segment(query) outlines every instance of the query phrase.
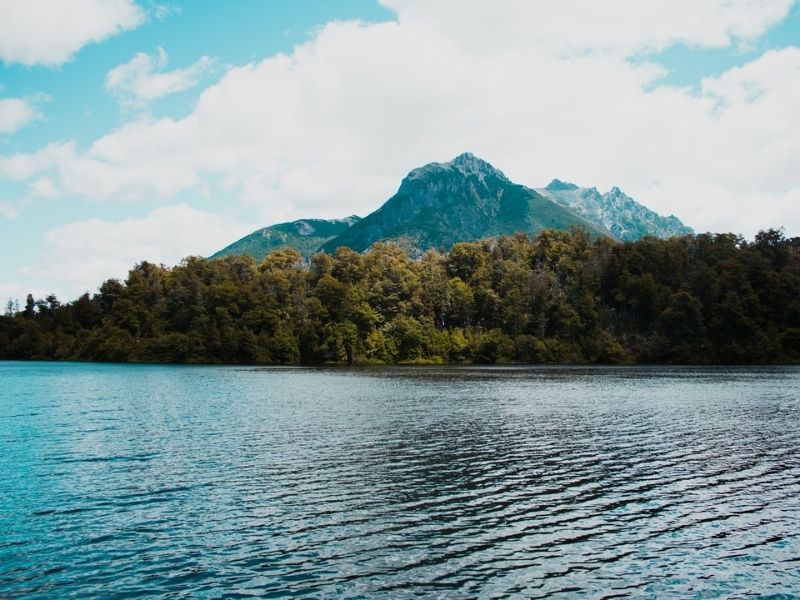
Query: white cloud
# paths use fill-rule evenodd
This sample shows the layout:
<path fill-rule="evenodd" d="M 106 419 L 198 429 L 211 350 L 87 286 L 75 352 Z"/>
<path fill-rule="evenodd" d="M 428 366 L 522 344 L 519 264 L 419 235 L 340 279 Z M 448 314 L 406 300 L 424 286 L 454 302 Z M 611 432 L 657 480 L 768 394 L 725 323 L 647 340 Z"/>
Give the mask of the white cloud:
<path fill-rule="evenodd" d="M 728 106 L 749 104 L 756 101 L 765 94 L 781 88 L 790 88 L 796 86 L 798 76 L 800 76 L 800 47 L 790 47 L 780 51 L 771 50 L 765 53 L 757 60 L 731 69 L 719 77 L 704 79 L 702 83 L 703 92 Z"/>
<path fill-rule="evenodd" d="M 5 202 L 0 202 L 0 217 L 9 220 L 16 219 L 19 215 L 18 211 L 15 206 L 9 203 Z"/>
<path fill-rule="evenodd" d="M 186 204 L 158 208 L 143 218 L 132 218 L 117 222 L 95 219 L 71 223 L 49 230 L 44 237 L 45 252 L 38 260 L 20 271 L 22 277 L 33 282 L 46 281 L 61 297 L 73 298 L 86 291 L 94 291 L 106 278 L 124 278 L 133 265 L 142 261 L 172 265 L 191 255 L 209 255 L 248 232 L 250 228 L 232 222 L 222 217 L 192 208 Z"/>
<path fill-rule="evenodd" d="M 150 2 L 150 12 L 157 20 L 163 20 L 170 16 L 183 14 L 181 6 L 174 4 L 163 4 Z"/>
<path fill-rule="evenodd" d="M 135 28 L 145 21 L 145 12 L 132 0 L 26 0 L 22 1 L 2 0 L 0 4 L 0 59 L 6 63 L 20 63 L 26 65 L 40 64 L 52 67 L 68 62 L 84 45 L 100 41 L 123 31 Z"/>
<path fill-rule="evenodd" d="M 31 184 L 31 191 L 34 196 L 47 199 L 53 199 L 58 197 L 59 193 L 52 179 L 45 177 L 40 177 Z"/>
<path fill-rule="evenodd" d="M 401 177 L 412 167 L 469 150 L 493 162 L 515 180 L 536 187 L 556 177 L 606 189 L 616 184 L 661 213 L 674 213 L 699 230 L 736 231 L 751 235 L 759 228 L 783 223 L 790 234 L 800 234 L 800 214 L 796 200 L 800 179 L 794 157 L 800 155 L 800 128 L 794 110 L 800 103 L 800 49 L 767 52 L 755 61 L 704 81 L 701 92 L 658 85 L 663 66 L 640 60 L 643 53 L 677 43 L 714 48 L 752 41 L 787 14 L 791 1 L 744 0 L 671 2 L 556 0 L 491 2 L 386 0 L 398 13 L 398 21 L 374 24 L 331 22 L 292 52 L 229 70 L 221 80 L 203 91 L 193 112 L 183 119 L 137 118 L 82 149 L 71 143 L 52 144 L 36 152 L 0 158 L 0 176 L 33 183 L 47 177 L 46 194 L 76 196 L 94 200 L 160 198 L 168 202 L 179 193 L 214 184 L 260 210 L 264 223 L 304 216 L 337 216 L 368 213 L 395 191 Z M 147 76 L 160 68 L 148 57 Z M 144 258 L 131 250 L 131 261 Z"/>
<path fill-rule="evenodd" d="M 189 89 L 198 84 L 201 78 L 213 66 L 213 61 L 210 57 L 204 56 L 190 66 L 170 71 L 164 71 L 168 61 L 167 52 L 160 46 L 155 54 L 138 53 L 128 62 L 115 67 L 106 75 L 105 86 L 119 101 L 124 108 L 132 109 L 141 108 L 149 102 L 164 96 Z"/>
<path fill-rule="evenodd" d="M 0 176 L 15 181 L 22 181 L 36 177 L 31 187 L 31 194 L 54 199 L 61 196 L 76 196 L 93 201 L 115 198 L 123 200 L 140 200 L 153 197 L 163 200 L 169 200 L 181 191 L 197 186 L 201 183 L 196 169 L 171 161 L 165 161 L 160 165 L 142 156 L 144 163 L 137 165 L 132 162 L 124 165 L 125 157 L 114 160 L 114 153 L 80 153 L 73 142 L 51 144 L 34 153 L 20 153 L 0 159 Z M 129 125 L 119 130 L 118 135 L 131 139 L 140 128 L 152 132 L 158 124 L 150 121 L 141 121 Z M 159 148 L 157 140 L 152 140 L 155 145 L 149 149 L 141 148 L 145 152 L 161 153 L 165 148 Z M 46 188 L 40 183 L 45 173 Z M 165 126 L 172 121 L 164 121 Z"/>
<path fill-rule="evenodd" d="M 5 134 L 12 134 L 34 121 L 39 116 L 36 108 L 32 101 L 22 98 L 0 98 L 0 133 Z"/>
<path fill-rule="evenodd" d="M 795 0 L 616 0 L 502 0 L 498 2 L 471 2 L 467 8 L 462 0 L 381 0 L 382 4 L 396 11 L 401 24 L 443 36 L 477 52 L 487 49 L 509 49 L 535 46 L 538 50 L 561 56 L 577 56 L 587 53 L 616 53 L 624 55 L 660 50 L 678 43 L 699 47 L 726 47 L 735 42 L 749 42 L 786 16 Z"/>

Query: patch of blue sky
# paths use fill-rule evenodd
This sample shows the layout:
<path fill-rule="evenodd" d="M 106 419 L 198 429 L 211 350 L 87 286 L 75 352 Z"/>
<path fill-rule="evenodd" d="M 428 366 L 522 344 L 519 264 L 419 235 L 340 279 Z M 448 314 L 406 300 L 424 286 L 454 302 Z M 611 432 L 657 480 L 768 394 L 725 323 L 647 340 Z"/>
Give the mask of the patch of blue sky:
<path fill-rule="evenodd" d="M 172 2 L 167 14 L 159 18 L 154 13 L 155 4 L 144 4 L 150 14 L 148 21 L 136 29 L 84 47 L 72 60 L 56 68 L 0 63 L 0 98 L 16 97 L 35 98 L 41 118 L 10 135 L 0 134 L 0 155 L 37 151 L 51 143 L 74 141 L 80 150 L 86 150 L 94 141 L 125 123 L 132 115 L 121 109 L 116 99 L 105 87 L 106 74 L 115 67 L 129 61 L 140 51 L 152 55 L 162 46 L 170 58 L 165 70 L 184 68 L 194 63 L 202 56 L 214 58 L 216 66 L 194 88 L 158 99 L 148 105 L 147 112 L 156 118 L 181 118 L 191 111 L 201 90 L 223 75 L 226 67 L 255 62 L 281 52 L 289 53 L 294 46 L 309 40 L 315 29 L 332 20 L 386 21 L 394 18 L 394 14 L 378 4 L 377 0 L 303 0 L 239 0 L 232 2 L 215 0 L 203 2 Z M 155 198 L 128 202 L 94 202 L 67 196 L 55 200 L 32 197 L 29 184 L 5 180 L 0 183 L 0 202 L 12 204 L 19 214 L 17 219 L 0 219 L 0 229 L 5 251 L 0 254 L 0 272 L 5 274 L 2 283 L 16 279 L 14 275 L 27 256 L 40 255 L 44 249 L 42 232 L 67 223 L 91 219 L 115 221 L 142 218 L 164 203 Z M 215 177 L 210 177 L 208 183 L 214 197 L 205 197 L 196 190 L 187 191 L 170 200 L 169 204 L 189 203 L 194 209 L 219 211 L 220 205 L 231 204 L 235 191 L 222 189 Z M 243 210 L 241 216 L 256 219 L 256 215 Z"/>
<path fill-rule="evenodd" d="M 172 3 L 172 12 L 159 19 L 152 13 L 147 22 L 136 29 L 83 48 L 73 60 L 57 68 L 0 64 L 0 97 L 30 97 L 45 95 L 51 98 L 38 104 L 43 118 L 11 136 L 0 136 L 0 150 L 6 154 L 10 147 L 19 152 L 28 152 L 55 141 L 74 140 L 83 148 L 110 130 L 120 126 L 131 115 L 121 112 L 116 100 L 105 88 L 105 76 L 111 69 L 130 60 L 139 52 L 155 54 L 160 46 L 167 52 L 169 59 L 166 71 L 191 65 L 204 55 L 215 59 L 217 66 L 195 88 L 159 99 L 148 107 L 154 116 L 179 118 L 190 111 L 201 89 L 223 74 L 226 65 L 239 65 L 257 61 L 280 52 L 290 52 L 295 45 L 307 41 L 315 29 L 332 20 L 355 19 L 370 22 L 393 19 L 394 15 L 374 0 L 342 0 L 335 2 L 324 0 L 238 0 L 234 2 L 213 1 Z"/>
<path fill-rule="evenodd" d="M 644 56 L 639 59 L 659 64 L 666 69 L 666 74 L 651 83 L 650 88 L 666 85 L 691 89 L 696 92 L 700 90 L 703 78 L 716 77 L 733 68 L 755 60 L 766 51 L 800 45 L 800 4 L 793 7 L 787 17 L 756 40 L 748 42 L 735 42 L 733 46 L 721 48 L 701 48 L 678 44 L 667 48 L 662 51 Z"/>
<path fill-rule="evenodd" d="M 142 219 L 166 203 L 154 197 L 129 202 L 109 201 L 89 201 L 68 195 L 55 200 L 51 200 L 31 197 L 28 183 L 4 182 L 1 187 L 0 202 L 5 198 L 15 198 L 21 217 L 13 220 L 0 220 L 0 230 L 4 244 L 4 251 L 0 253 L 0 272 L 5 275 L 6 281 L 17 279 L 20 266 L 28 263 L 31 257 L 40 256 L 46 249 L 42 233 L 67 224 L 94 219 L 116 223 L 121 221 Z M 236 217 L 258 223 L 258 214 L 255 210 L 240 206 L 237 201 L 236 190 L 225 190 L 218 177 L 204 176 L 203 183 L 212 193 L 205 195 L 193 189 L 179 193 L 166 204 L 171 206 L 183 203 L 189 204 L 194 210 L 210 212 L 225 216 L 225 207 L 236 207 Z M 41 281 L 39 287 L 49 290 L 47 281 Z M 28 277 L 21 277 L 26 282 Z M 6 299 L 0 298 L 3 303 Z"/>
<path fill-rule="evenodd" d="M 0 272 L 13 275 L 20 264 L 25 264 L 26 259 L 40 254 L 43 248 L 42 231 L 58 227 L 70 222 L 92 219 L 103 219 L 114 220 L 143 216 L 152 211 L 153 206 L 148 203 L 132 206 L 122 206 L 118 203 L 84 202 L 68 196 L 54 200 L 31 197 L 28 188 L 28 183 L 4 182 L 0 188 L 0 201 L 13 198 L 20 215 L 17 219 L 0 221 L 0 228 L 4 244 L 4 252 L 0 252 Z"/>

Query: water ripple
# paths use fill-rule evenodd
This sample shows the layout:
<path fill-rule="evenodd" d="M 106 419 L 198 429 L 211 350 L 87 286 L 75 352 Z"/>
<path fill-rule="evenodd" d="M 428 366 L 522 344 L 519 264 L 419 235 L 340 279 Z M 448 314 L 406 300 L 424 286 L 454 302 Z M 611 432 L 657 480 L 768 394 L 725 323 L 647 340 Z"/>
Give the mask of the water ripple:
<path fill-rule="evenodd" d="M 800 371 L 796 369 L 558 368 L 294 369 L 0 363 L 0 470 L 0 597 L 449 597 L 733 597 L 800 594 Z"/>

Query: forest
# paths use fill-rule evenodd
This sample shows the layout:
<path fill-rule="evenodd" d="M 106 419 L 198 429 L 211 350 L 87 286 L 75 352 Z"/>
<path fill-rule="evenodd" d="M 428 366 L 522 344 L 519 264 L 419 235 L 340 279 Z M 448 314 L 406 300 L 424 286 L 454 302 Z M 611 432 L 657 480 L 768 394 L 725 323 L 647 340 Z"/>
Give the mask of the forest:
<path fill-rule="evenodd" d="M 38 300 L 29 295 L 23 307 L 10 302 L 0 321 L 0 359 L 255 364 L 622 363 L 730 364 L 743 363 L 800 363 L 800 238 L 786 238 L 781 230 L 760 231 L 751 242 L 733 234 L 706 234 L 620 243 L 575 229 L 568 232 L 546 231 L 533 238 L 521 235 L 454 245 L 448 252 L 431 250 L 414 260 L 395 244 L 378 243 L 363 255 L 343 247 L 332 254 L 318 253 L 307 262 L 294 250 L 278 250 L 259 263 L 244 255 L 211 260 L 192 256 L 173 268 L 144 262 L 133 267 L 124 281 L 109 279 L 96 292 L 63 304 L 53 295 Z"/>

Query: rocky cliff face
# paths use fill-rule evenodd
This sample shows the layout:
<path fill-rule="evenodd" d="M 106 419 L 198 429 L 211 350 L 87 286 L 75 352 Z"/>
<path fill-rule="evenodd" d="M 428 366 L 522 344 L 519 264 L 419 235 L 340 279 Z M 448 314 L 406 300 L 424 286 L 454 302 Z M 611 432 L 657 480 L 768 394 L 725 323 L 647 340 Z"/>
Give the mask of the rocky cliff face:
<path fill-rule="evenodd" d="M 583 227 L 593 235 L 611 235 L 609 231 L 533 190 L 512 182 L 497 168 L 467 152 L 446 163 L 432 163 L 411 171 L 403 180 L 396 194 L 379 209 L 322 246 L 324 251 L 333 251 L 341 245 L 361 252 L 377 241 L 396 241 L 417 255 L 429 248 L 450 248 L 454 243 L 516 233 L 536 234 L 543 229 L 568 229 L 572 226 Z"/>
<path fill-rule="evenodd" d="M 547 187 L 538 189 L 539 193 L 568 208 L 587 219 L 606 228 L 618 238 L 625 241 L 637 240 L 647 235 L 662 238 L 693 233 L 692 229 L 684 224 L 675 215 L 662 216 L 639 203 L 616 187 L 602 194 L 594 187 L 586 188 L 554 179 Z"/>
<path fill-rule="evenodd" d="M 635 240 L 645 236 L 668 237 L 693 232 L 675 216 L 662 216 L 640 204 L 616 187 L 602 194 L 595 188 L 585 188 L 555 179 L 546 188 L 532 189 L 512 182 L 497 168 L 470 153 L 464 153 L 446 163 L 432 163 L 413 170 L 403 179 L 396 194 L 375 211 L 362 219 L 354 216 L 339 220 L 306 219 L 275 225 L 258 230 L 217 253 L 214 257 L 245 253 L 260 261 L 270 251 L 291 246 L 307 257 L 318 251 L 332 252 L 342 245 L 361 252 L 380 240 L 397 242 L 415 257 L 429 248 L 447 249 L 457 242 L 476 240 L 521 232 L 532 236 L 544 229 L 566 230 L 574 226 L 583 228 L 595 237 L 603 235 L 622 240 Z"/>

